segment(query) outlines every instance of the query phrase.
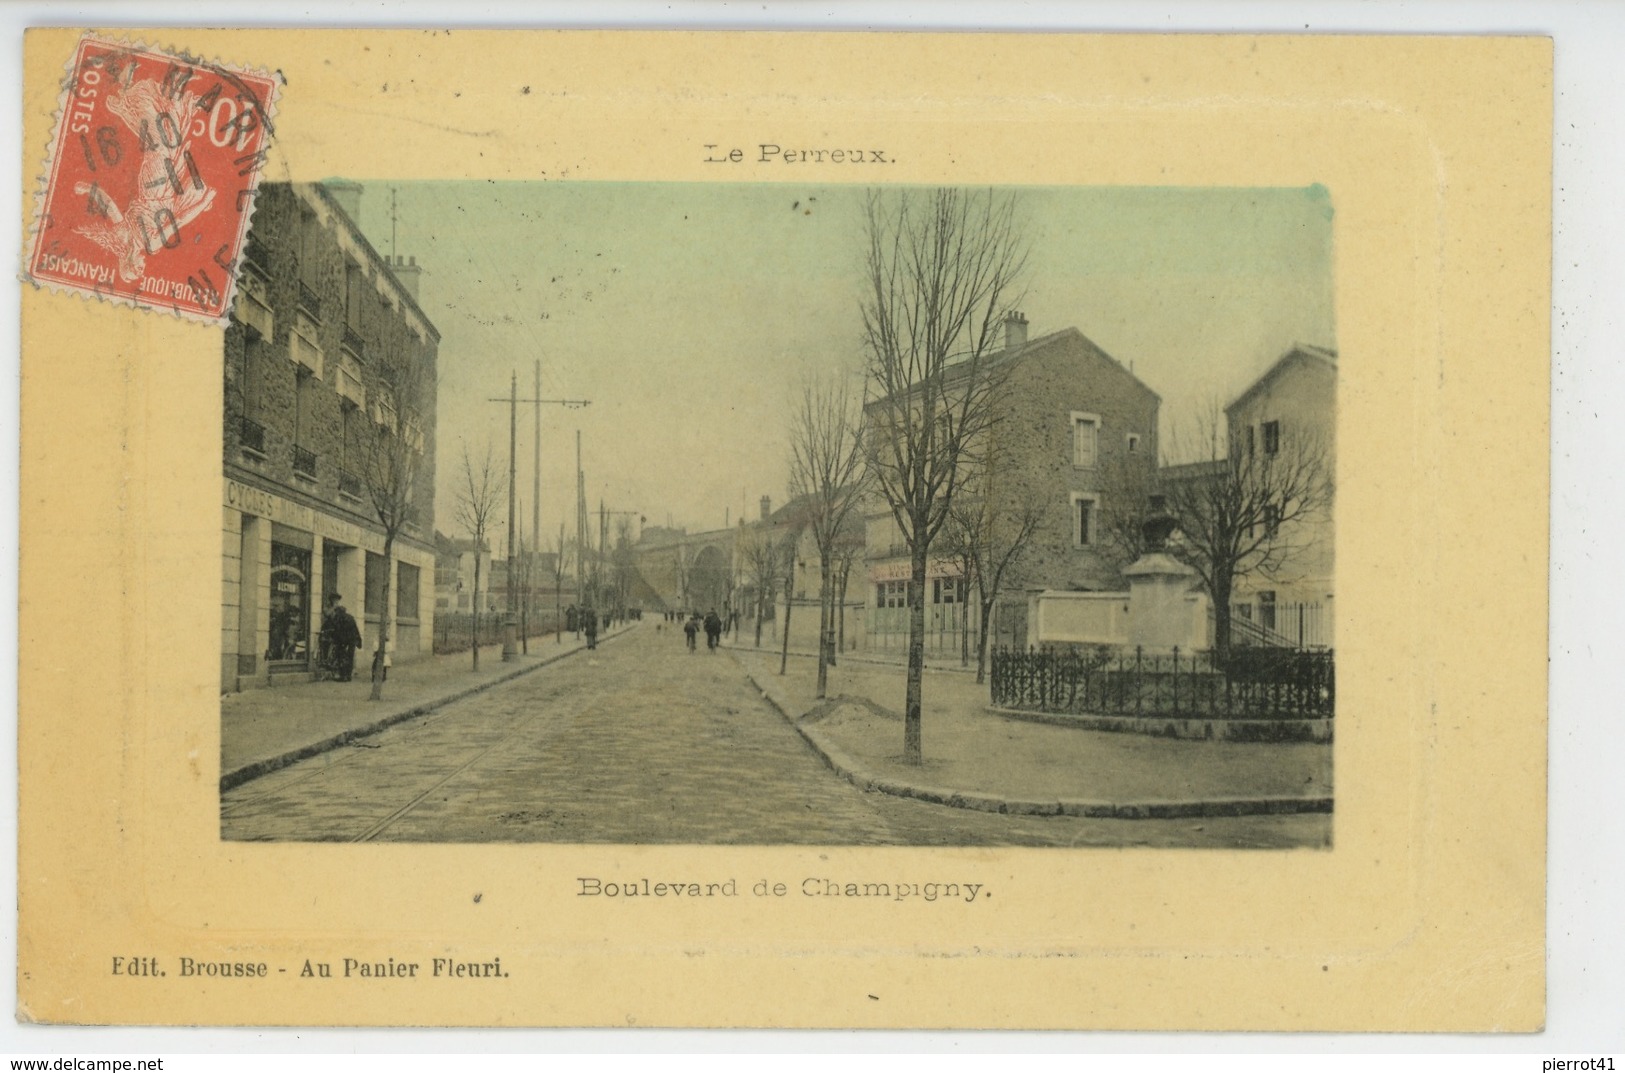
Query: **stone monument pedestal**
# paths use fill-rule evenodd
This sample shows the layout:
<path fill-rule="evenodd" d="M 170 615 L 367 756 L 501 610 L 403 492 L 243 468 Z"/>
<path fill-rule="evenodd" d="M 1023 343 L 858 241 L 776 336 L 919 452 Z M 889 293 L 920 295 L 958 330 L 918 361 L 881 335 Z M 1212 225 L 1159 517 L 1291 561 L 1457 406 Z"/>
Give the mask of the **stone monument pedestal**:
<path fill-rule="evenodd" d="M 1175 647 L 1187 652 L 1203 647 L 1203 639 L 1195 618 L 1195 604 L 1188 598 L 1196 572 L 1164 551 L 1150 551 L 1124 570 L 1129 585 L 1128 644 L 1156 653 L 1171 652 Z"/>

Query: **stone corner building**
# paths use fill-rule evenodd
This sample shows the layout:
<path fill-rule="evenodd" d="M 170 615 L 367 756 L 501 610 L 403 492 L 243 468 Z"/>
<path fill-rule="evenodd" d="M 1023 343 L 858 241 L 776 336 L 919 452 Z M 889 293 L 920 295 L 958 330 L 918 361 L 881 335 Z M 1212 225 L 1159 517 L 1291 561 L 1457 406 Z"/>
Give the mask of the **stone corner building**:
<path fill-rule="evenodd" d="M 439 333 L 416 302 L 418 266 L 377 254 L 356 225 L 361 187 L 353 183 L 261 185 L 232 316 L 224 341 L 222 690 L 233 691 L 313 672 L 323 599 L 338 593 L 362 627 L 365 653 L 375 647 L 386 593 L 394 607 L 391 647 L 396 661 L 407 661 L 432 650 L 435 591 L 434 503 L 435 379 Z M 365 475 L 368 448 L 379 436 L 395 436 L 417 457 L 410 520 L 394 541 L 394 586 L 386 585 L 385 536 Z"/>
<path fill-rule="evenodd" d="M 993 422 L 1003 461 L 998 471 L 986 473 L 990 510 L 1012 515 L 1031 502 L 1044 514 L 1020 561 L 1004 580 L 991 622 L 991 641 L 1022 646 L 1028 642 L 1027 595 L 1036 590 L 1096 592 L 1120 589 L 1126 560 L 1108 541 L 1104 516 L 1124 486 L 1147 485 L 1157 468 L 1160 397 L 1131 371 L 1072 326 L 1029 339 L 1025 315 L 1013 313 L 1006 317 L 1004 346 L 987 359 L 1003 383 L 994 403 Z M 910 562 L 903 537 L 885 501 L 874 495 L 865 509 L 867 566 L 871 603 L 867 625 L 867 642 L 878 651 L 907 649 Z M 978 622 L 972 606 L 975 579 L 964 577 L 962 564 L 934 553 L 929 561 L 925 594 L 926 650 L 934 655 L 975 649 Z"/>

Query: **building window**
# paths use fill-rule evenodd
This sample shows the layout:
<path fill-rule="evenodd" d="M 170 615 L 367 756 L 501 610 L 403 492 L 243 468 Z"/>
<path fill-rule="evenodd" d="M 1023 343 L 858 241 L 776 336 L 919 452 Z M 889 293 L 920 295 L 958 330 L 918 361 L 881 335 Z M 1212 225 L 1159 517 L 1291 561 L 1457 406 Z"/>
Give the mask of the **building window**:
<path fill-rule="evenodd" d="M 1098 543 L 1099 505 L 1099 497 L 1092 495 L 1074 493 L 1072 497 L 1072 517 L 1074 546 L 1080 548 L 1089 547 Z"/>
<path fill-rule="evenodd" d="M 397 596 L 396 600 L 397 618 L 404 621 L 416 621 L 419 617 L 419 589 L 420 571 L 417 566 L 402 561 L 397 563 Z"/>
<path fill-rule="evenodd" d="M 1262 429 L 1263 450 L 1266 455 L 1273 455 L 1278 453 L 1280 445 L 1280 427 L 1278 421 L 1263 422 Z"/>
<path fill-rule="evenodd" d="M 299 283 L 299 309 L 313 319 L 319 320 L 321 316 L 320 250 L 323 236 L 320 223 L 314 213 L 301 211 L 297 260 Z"/>
<path fill-rule="evenodd" d="M 909 583 L 905 580 L 879 582 L 877 586 L 877 606 L 884 608 L 899 608 L 907 605 L 907 588 Z"/>
<path fill-rule="evenodd" d="M 1140 435 L 1136 433 L 1128 433 L 1126 438 L 1127 450 L 1130 454 L 1138 453 L 1140 445 Z"/>
<path fill-rule="evenodd" d="M 1245 453 L 1249 458 L 1255 453 L 1255 427 L 1251 425 L 1247 425 L 1245 432 Z"/>
<path fill-rule="evenodd" d="M 1259 624 L 1266 630 L 1275 630 L 1277 619 L 1276 613 L 1277 609 L 1276 594 L 1273 590 L 1258 593 Z"/>
<path fill-rule="evenodd" d="M 1096 463 L 1098 443 L 1099 419 L 1097 415 L 1078 412 L 1072 412 L 1071 421 L 1073 441 L 1073 463 L 1075 467 L 1084 468 L 1093 467 Z"/>
<path fill-rule="evenodd" d="M 270 305 L 268 284 L 256 271 L 246 270 L 241 273 L 233 311 L 238 321 L 267 341 L 274 339 L 274 316 Z"/>
<path fill-rule="evenodd" d="M 316 322 L 302 309 L 295 317 L 290 350 L 297 365 L 319 379 L 323 379 L 323 353 L 318 341 L 319 337 Z"/>
<path fill-rule="evenodd" d="M 1264 531 L 1267 538 L 1274 539 L 1278 534 L 1282 516 L 1282 506 L 1272 503 L 1267 505 L 1264 510 Z"/>
<path fill-rule="evenodd" d="M 962 579 L 955 577 L 934 579 L 933 584 L 933 604 L 953 604 L 963 602 L 962 595 Z"/>

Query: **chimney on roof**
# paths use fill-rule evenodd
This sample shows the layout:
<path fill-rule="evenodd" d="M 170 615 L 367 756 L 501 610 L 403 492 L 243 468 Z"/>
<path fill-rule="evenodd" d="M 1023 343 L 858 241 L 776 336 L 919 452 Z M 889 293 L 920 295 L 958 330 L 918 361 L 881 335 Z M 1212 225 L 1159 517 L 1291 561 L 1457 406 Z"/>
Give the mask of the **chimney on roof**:
<path fill-rule="evenodd" d="M 321 184 L 328 194 L 333 198 L 355 226 L 360 229 L 360 202 L 364 187 L 361 183 L 350 180 L 337 179 L 325 181 Z"/>
<path fill-rule="evenodd" d="M 769 521 L 771 514 L 771 497 L 767 495 L 763 495 L 760 499 L 760 517 L 762 521 Z"/>
<path fill-rule="evenodd" d="M 385 259 L 389 261 L 391 270 L 396 277 L 414 301 L 418 300 L 419 294 L 419 281 L 422 268 L 416 264 L 415 255 L 409 258 L 397 256 Z"/>
<path fill-rule="evenodd" d="M 1012 311 L 1007 313 L 1004 321 L 1005 341 L 1005 352 L 1014 352 L 1027 344 L 1028 320 L 1021 311 Z"/>

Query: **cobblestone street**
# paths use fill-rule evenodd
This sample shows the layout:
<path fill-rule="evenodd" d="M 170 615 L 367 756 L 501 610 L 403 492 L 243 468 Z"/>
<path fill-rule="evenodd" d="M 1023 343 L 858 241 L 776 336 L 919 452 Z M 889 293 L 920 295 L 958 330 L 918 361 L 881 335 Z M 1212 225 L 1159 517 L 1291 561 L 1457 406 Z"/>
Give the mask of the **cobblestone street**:
<path fill-rule="evenodd" d="M 1295 846 L 1320 844 L 1324 817 L 1270 816 L 1170 820 L 1122 820 L 991 815 L 859 790 L 837 776 L 759 694 L 729 652 L 686 651 L 681 635 L 645 624 L 616 641 L 417 719 L 246 783 L 222 797 L 222 836 L 229 840 L 549 841 L 573 843 Z"/>

